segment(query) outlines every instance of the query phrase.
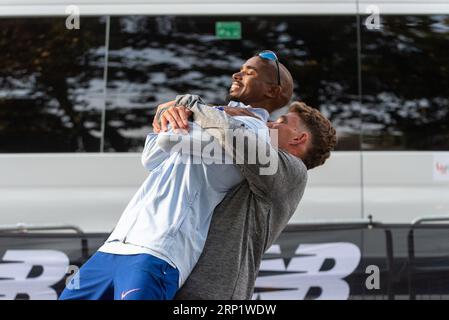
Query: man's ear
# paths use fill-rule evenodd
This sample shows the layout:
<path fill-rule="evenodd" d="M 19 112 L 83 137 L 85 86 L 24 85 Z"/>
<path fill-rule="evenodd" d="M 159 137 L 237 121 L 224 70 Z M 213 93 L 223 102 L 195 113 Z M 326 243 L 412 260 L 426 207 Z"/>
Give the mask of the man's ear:
<path fill-rule="evenodd" d="M 276 99 L 280 96 L 281 92 L 281 87 L 277 85 L 269 85 L 269 89 L 267 90 L 265 94 L 267 98 L 272 99 Z"/>
<path fill-rule="evenodd" d="M 306 144 L 309 138 L 309 133 L 305 132 L 300 132 L 291 139 L 290 144 L 293 145 Z"/>

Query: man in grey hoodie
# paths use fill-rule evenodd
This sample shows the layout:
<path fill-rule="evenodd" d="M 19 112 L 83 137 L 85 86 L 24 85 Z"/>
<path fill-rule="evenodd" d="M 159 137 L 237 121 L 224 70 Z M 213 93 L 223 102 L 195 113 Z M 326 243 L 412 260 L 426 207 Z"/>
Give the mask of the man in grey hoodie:
<path fill-rule="evenodd" d="M 289 112 L 274 122 L 267 124 L 269 128 L 277 131 L 279 148 L 275 150 L 277 165 L 277 170 L 272 174 L 259 174 L 267 164 L 259 161 L 260 157 L 256 157 L 256 163 L 245 161 L 236 162 L 245 180 L 229 192 L 223 201 L 215 208 L 205 246 L 198 262 L 185 283 L 176 294 L 176 299 L 250 299 L 263 255 L 280 234 L 296 209 L 303 194 L 307 179 L 307 170 L 323 164 L 336 144 L 335 131 L 331 124 L 319 111 L 296 101 L 291 106 Z M 286 68 L 258 56 L 247 61 L 238 73 L 234 74 L 230 94 L 232 100 L 248 106 L 263 108 L 271 112 L 283 106 L 291 97 L 292 80 Z M 183 105 L 176 105 L 172 102 L 160 106 L 153 124 L 155 132 L 165 131 L 168 123 L 175 129 L 186 129 L 187 118 L 193 114 L 194 121 L 216 138 L 223 148 L 230 150 L 235 158 L 241 156 L 224 133 L 227 130 L 245 130 L 238 121 L 233 119 L 232 115 L 248 115 L 248 111 L 243 107 L 227 107 L 221 108 L 224 112 L 220 115 L 213 107 L 209 113 L 204 103 L 197 97 L 193 96 L 183 100 Z M 249 141 L 241 152 L 246 154 L 251 146 Z M 278 82 L 273 81 L 276 69 L 279 73 Z"/>

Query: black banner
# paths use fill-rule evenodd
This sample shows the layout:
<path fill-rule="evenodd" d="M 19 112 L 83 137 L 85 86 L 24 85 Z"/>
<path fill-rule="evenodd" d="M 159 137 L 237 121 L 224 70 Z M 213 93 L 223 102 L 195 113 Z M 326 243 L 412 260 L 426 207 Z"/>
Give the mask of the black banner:
<path fill-rule="evenodd" d="M 310 299 L 341 300 L 354 299 L 358 300 L 391 299 L 449 299 L 449 224 L 437 224 L 413 226 L 405 225 L 360 224 L 347 225 L 335 224 L 324 225 L 289 225 L 277 241 L 265 254 L 257 280 L 253 300 L 297 300 Z M 9 300 L 36 299 L 55 300 L 67 284 L 73 287 L 77 287 L 76 270 L 101 246 L 108 234 L 32 233 L 20 233 L 9 231 L 0 233 L 0 299 Z"/>

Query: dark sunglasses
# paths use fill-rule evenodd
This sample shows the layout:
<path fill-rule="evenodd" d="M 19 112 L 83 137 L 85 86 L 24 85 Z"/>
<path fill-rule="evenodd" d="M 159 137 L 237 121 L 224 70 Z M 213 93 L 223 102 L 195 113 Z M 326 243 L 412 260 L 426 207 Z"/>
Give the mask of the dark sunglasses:
<path fill-rule="evenodd" d="M 280 75 L 279 64 L 278 59 L 276 55 L 273 51 L 267 50 L 261 51 L 258 55 L 260 58 L 270 60 L 275 61 L 277 70 L 277 82 L 280 87 L 281 84 L 280 79 Z"/>

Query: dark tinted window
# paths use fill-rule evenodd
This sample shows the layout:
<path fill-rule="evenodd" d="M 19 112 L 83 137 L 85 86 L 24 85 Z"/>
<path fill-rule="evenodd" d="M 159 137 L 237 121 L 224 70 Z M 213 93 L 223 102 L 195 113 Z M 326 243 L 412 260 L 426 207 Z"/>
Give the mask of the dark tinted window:
<path fill-rule="evenodd" d="M 103 81 L 105 26 L 102 18 L 82 18 L 80 30 L 68 30 L 65 26 L 65 18 L 21 18 L 19 19 L 0 19 L 0 152 L 52 152 L 99 151 L 100 139 L 101 110 L 104 106 L 103 91 Z"/>
<path fill-rule="evenodd" d="M 278 51 L 281 60 L 291 71 L 295 80 L 295 98 L 319 108 L 332 119 L 339 132 L 338 150 L 360 150 L 359 136 L 363 137 L 363 148 L 369 150 L 449 150 L 449 56 L 446 51 L 449 40 L 449 20 L 447 16 L 382 16 L 383 28 L 379 31 L 370 31 L 361 25 L 363 118 L 358 105 L 357 78 L 357 42 L 355 17 L 348 16 L 246 17 L 163 17 L 129 16 L 112 18 L 109 57 L 105 151 L 139 151 L 150 126 L 155 107 L 160 103 L 187 92 L 201 94 L 209 103 L 223 103 L 230 84 L 230 76 L 249 57 L 262 48 Z M 64 18 L 0 19 L 0 152 L 53 152 L 100 151 L 101 113 L 103 106 L 104 29 L 104 18 L 84 17 L 80 30 L 66 30 Z M 220 40 L 215 37 L 216 21 L 241 21 L 243 40 Z M 360 133 L 361 119 L 364 127 Z"/>
<path fill-rule="evenodd" d="M 160 17 L 129 16 L 112 18 L 110 43 L 108 77 L 108 100 L 105 143 L 105 151 L 140 151 L 146 134 L 150 129 L 154 109 L 159 103 L 174 99 L 177 94 L 192 93 L 199 94 L 211 103 L 223 104 L 230 85 L 232 73 L 236 72 L 246 60 L 262 49 L 273 49 L 279 54 L 279 58 L 291 71 L 295 80 L 295 98 L 300 99 L 312 106 L 317 107 L 330 116 L 339 130 L 340 138 L 340 149 L 359 149 L 360 118 L 357 103 L 357 78 L 356 21 L 354 17 L 336 16 L 290 17 Z M 242 40 L 220 40 L 215 37 L 215 25 L 216 21 L 240 21 L 242 25 Z"/>
<path fill-rule="evenodd" d="M 364 109 L 363 114 L 363 145 L 365 149 L 380 150 L 449 150 L 449 16 L 382 16 L 383 28 L 379 31 L 370 31 L 362 26 L 362 72 Z"/>

